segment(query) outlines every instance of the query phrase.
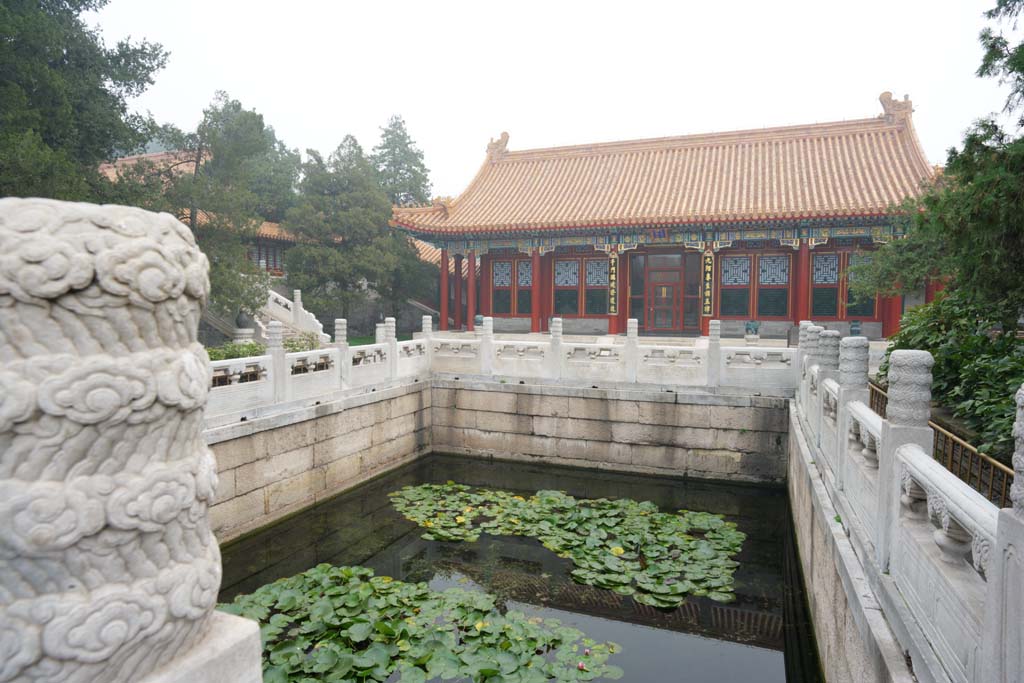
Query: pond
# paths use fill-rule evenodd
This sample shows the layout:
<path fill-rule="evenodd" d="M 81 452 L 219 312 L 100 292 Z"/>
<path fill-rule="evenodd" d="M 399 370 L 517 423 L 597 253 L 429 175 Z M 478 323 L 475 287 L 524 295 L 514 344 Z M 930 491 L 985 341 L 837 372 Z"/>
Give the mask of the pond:
<path fill-rule="evenodd" d="M 223 547 L 224 576 L 220 598 L 224 603 L 276 580 L 303 572 L 322 563 L 365 567 L 399 581 L 423 582 L 437 592 L 451 587 L 490 593 L 503 608 L 533 617 L 554 618 L 599 642 L 613 642 L 621 646 L 607 661 L 622 669 L 624 681 L 819 681 L 820 675 L 793 542 L 789 509 L 784 490 L 506 462 L 433 454 Z M 656 608 L 610 590 L 573 581 L 573 560 L 560 557 L 530 536 L 481 535 L 474 543 L 422 539 L 425 529 L 399 514 L 388 494 L 407 486 L 451 482 L 530 495 L 541 490 L 561 490 L 579 499 L 622 498 L 655 503 L 665 513 L 682 509 L 720 514 L 746 535 L 733 577 L 734 601 L 723 603 L 691 595 L 675 609 Z"/>

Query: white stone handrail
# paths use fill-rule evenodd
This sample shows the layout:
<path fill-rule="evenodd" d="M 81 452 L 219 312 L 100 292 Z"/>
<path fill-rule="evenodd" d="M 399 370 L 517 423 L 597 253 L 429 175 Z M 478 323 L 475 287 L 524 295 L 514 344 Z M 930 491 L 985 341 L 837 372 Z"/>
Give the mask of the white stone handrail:
<path fill-rule="evenodd" d="M 847 338 L 837 345 L 835 336 L 809 324 L 801 326 L 801 374 L 796 394 L 794 424 L 798 426 L 811 453 L 810 467 L 816 469 L 837 513 L 835 521 L 845 529 L 871 585 L 879 592 L 883 613 L 900 639 L 899 648 L 910 653 L 916 673 L 930 680 L 979 681 L 1017 681 L 1023 672 L 1020 658 L 1022 599 L 1018 584 L 1024 580 L 1024 562 L 1017 550 L 1006 551 L 1010 545 L 1024 546 L 1024 510 L 1000 510 L 931 456 L 933 433 L 928 424 L 932 357 L 923 351 L 894 351 L 890 358 L 888 419 L 881 418 L 867 405 L 867 345 L 864 339 Z M 1024 463 L 1024 389 L 1018 394 L 1017 451 L 1014 461 L 1019 469 Z M 1024 473 L 1017 472 L 1015 482 L 1024 482 Z M 1024 504 L 1024 494 L 1013 499 Z"/>
<path fill-rule="evenodd" d="M 940 531 L 947 537 L 960 536 L 964 531 L 970 538 L 971 563 L 977 571 L 983 574 L 987 572 L 995 542 L 998 519 L 998 509 L 981 494 L 955 476 L 915 444 L 906 444 L 897 449 L 895 453 L 901 475 L 900 481 L 905 493 L 911 481 L 926 492 L 929 511 L 936 515 L 940 530 L 936 531 L 937 542 L 952 562 L 962 561 L 962 554 L 957 555 L 957 544 L 942 540 L 938 535 Z"/>

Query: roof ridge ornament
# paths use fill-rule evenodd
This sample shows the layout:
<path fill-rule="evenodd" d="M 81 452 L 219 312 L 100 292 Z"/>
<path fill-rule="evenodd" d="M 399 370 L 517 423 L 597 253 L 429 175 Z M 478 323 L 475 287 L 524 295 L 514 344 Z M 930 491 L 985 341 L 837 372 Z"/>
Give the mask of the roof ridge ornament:
<path fill-rule="evenodd" d="M 508 132 L 502 132 L 500 135 L 498 140 L 491 139 L 487 146 L 487 157 L 490 162 L 495 162 L 507 153 L 507 148 L 509 136 Z"/>
<path fill-rule="evenodd" d="M 895 99 L 890 91 L 885 91 L 879 96 L 879 100 L 882 105 L 884 113 L 879 117 L 891 124 L 902 123 L 910 119 L 913 109 L 909 96 L 905 94 L 902 101 Z"/>
<path fill-rule="evenodd" d="M 452 198 L 447 196 L 441 196 L 433 198 L 431 205 L 432 208 L 441 212 L 444 218 L 448 217 L 449 212 L 452 202 Z"/>

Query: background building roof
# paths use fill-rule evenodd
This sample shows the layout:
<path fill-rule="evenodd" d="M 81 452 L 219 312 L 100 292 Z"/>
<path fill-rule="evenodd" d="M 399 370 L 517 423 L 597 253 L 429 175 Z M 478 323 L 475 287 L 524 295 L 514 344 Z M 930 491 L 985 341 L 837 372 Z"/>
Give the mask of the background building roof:
<path fill-rule="evenodd" d="M 921 191 L 922 184 L 934 174 L 921 148 L 911 121 L 912 105 L 908 98 L 896 101 L 888 91 L 880 96 L 883 113 L 875 118 L 830 123 L 518 151 L 507 150 L 508 133 L 489 144 L 485 162 L 470 185 L 456 200 L 437 200 L 429 207 L 395 207 L 392 224 L 418 233 L 444 235 L 594 227 L 736 221 L 881 214 Z"/>

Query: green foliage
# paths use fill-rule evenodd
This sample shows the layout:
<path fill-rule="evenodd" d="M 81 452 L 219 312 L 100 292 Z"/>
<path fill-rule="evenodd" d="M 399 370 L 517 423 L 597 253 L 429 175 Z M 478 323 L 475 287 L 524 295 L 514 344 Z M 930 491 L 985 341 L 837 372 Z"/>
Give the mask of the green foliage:
<path fill-rule="evenodd" d="M 381 186 L 392 204 L 402 206 L 429 201 L 431 187 L 428 170 L 425 166 L 422 153 L 415 144 L 408 132 L 404 120 L 399 116 L 392 116 L 385 127 L 381 128 L 381 139 L 378 145 L 374 147 L 371 159 L 379 175 Z"/>
<path fill-rule="evenodd" d="M 236 343 L 230 342 L 214 347 L 207 347 L 206 350 L 210 360 L 214 361 L 257 356 L 265 355 L 266 350 L 265 346 L 256 342 Z"/>
<path fill-rule="evenodd" d="M 302 332 L 283 340 L 283 346 L 286 351 L 291 353 L 315 350 L 320 348 L 320 341 L 318 335 L 313 332 Z"/>
<path fill-rule="evenodd" d="M 388 228 L 391 206 L 377 182 L 376 173 L 353 136 L 347 137 L 326 160 L 314 150 L 308 150 L 308 161 L 302 165 L 303 176 L 296 205 L 288 211 L 284 227 L 304 240 L 285 254 L 289 286 L 303 290 L 304 305 L 322 320 L 348 316 L 351 307 L 366 298 L 369 289 L 382 275 L 395 267 L 397 255 L 389 249 L 390 233 Z"/>
<path fill-rule="evenodd" d="M 983 452 L 1008 464 L 1013 451 L 1012 430 L 1015 412 L 1014 394 L 1024 381 L 1024 340 L 1019 339 L 999 316 L 1002 309 L 979 303 L 960 290 L 941 294 L 933 303 L 913 308 L 904 315 L 900 332 L 891 338 L 890 352 L 897 349 L 919 349 L 929 351 L 934 357 L 932 394 L 935 401 L 948 409 L 978 436 L 980 443 L 974 444 Z M 887 372 L 887 361 L 879 370 L 883 380 Z"/>
<path fill-rule="evenodd" d="M 104 201 L 111 186 L 96 171 L 101 162 L 142 149 L 154 127 L 152 120 L 128 112 L 127 100 L 142 93 L 153 81 L 153 75 L 165 65 L 167 54 L 159 44 L 121 41 L 113 48 L 106 47 L 97 31 L 86 26 L 80 17 L 81 12 L 96 10 L 107 4 L 106 0 L 59 0 L 41 3 L 30 0 L 13 0 L 0 4 L 0 196 L 41 196 L 62 199 Z"/>
<path fill-rule="evenodd" d="M 435 593 L 422 583 L 407 583 L 373 575 L 370 569 L 322 564 L 306 572 L 263 586 L 251 595 L 240 596 L 221 610 L 259 621 L 264 648 L 264 681 L 271 683 L 382 681 L 470 680 L 476 682 L 535 683 L 621 678 L 622 670 L 607 663 L 609 656 L 620 649 L 615 643 L 595 643 L 579 631 L 552 619 L 529 618 L 515 610 L 502 614 L 491 595 L 455 589 Z"/>
<path fill-rule="evenodd" d="M 527 499 L 501 490 L 477 489 L 451 482 L 444 485 L 427 484 L 407 487 L 391 494 L 395 508 L 409 519 L 430 530 L 422 535 L 426 540 L 476 541 L 480 534 L 533 536 L 561 557 L 571 559 L 576 567 L 571 576 L 578 582 L 633 596 L 637 602 L 663 608 L 673 608 L 683 603 L 687 595 L 705 596 L 720 602 L 734 601 L 733 572 L 738 564 L 733 558 L 747 537 L 719 515 L 682 510 L 677 514 L 661 513 L 653 503 L 619 499 L 577 499 L 558 491 L 541 491 Z"/>
<path fill-rule="evenodd" d="M 876 291 L 892 295 L 923 285 L 928 276 L 949 276 L 951 288 L 962 291 L 968 298 L 1010 310 L 1009 316 L 1017 317 L 1024 295 L 1024 207 L 1024 140 L 1017 131 L 1008 134 L 992 116 L 980 119 L 966 132 L 961 149 L 949 149 L 945 170 L 917 201 L 909 204 L 902 212 L 908 223 L 908 239 L 879 249 L 871 265 L 856 268 L 860 281 L 851 284 L 859 299 Z M 1024 105 L 1024 43 L 1013 43 L 995 26 L 984 29 L 980 37 L 985 53 L 977 75 L 998 78 L 1011 87 L 1005 109 L 1012 113 Z M 987 16 L 996 22 L 1014 22 L 1024 8 L 1024 0 L 999 0 Z"/>

